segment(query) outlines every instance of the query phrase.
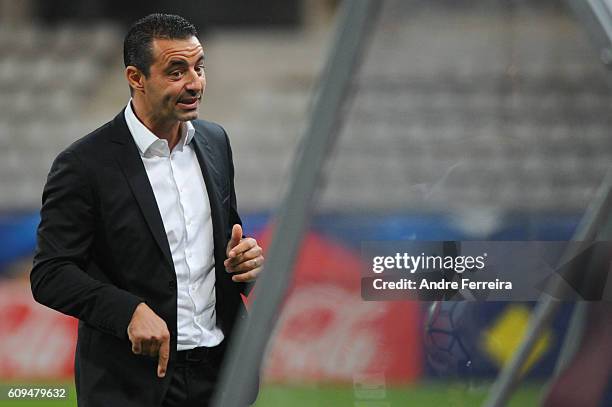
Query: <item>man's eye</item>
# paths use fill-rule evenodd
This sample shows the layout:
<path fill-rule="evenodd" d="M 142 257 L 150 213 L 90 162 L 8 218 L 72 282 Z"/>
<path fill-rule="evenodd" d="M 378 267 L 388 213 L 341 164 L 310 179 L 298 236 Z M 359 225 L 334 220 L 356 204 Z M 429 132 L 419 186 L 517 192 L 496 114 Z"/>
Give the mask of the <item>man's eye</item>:
<path fill-rule="evenodd" d="M 178 78 L 182 77 L 183 73 L 180 71 L 173 71 L 168 75 L 171 76 L 173 78 Z"/>
<path fill-rule="evenodd" d="M 196 66 L 196 68 L 195 69 L 198 74 L 201 74 L 205 72 L 205 66 L 203 65 L 199 65 L 201 66 Z"/>

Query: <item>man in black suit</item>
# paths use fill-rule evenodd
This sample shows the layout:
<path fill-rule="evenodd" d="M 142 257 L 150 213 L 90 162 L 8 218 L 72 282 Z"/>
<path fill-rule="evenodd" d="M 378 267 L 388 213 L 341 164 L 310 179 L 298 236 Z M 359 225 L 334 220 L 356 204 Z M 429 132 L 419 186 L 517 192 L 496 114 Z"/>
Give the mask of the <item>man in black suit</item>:
<path fill-rule="evenodd" d="M 32 292 L 36 301 L 80 320 L 75 361 L 75 378 L 79 407 L 207 406 L 215 385 L 224 350 L 236 321 L 247 316 L 241 298 L 261 270 L 263 253 L 255 239 L 243 237 L 234 188 L 232 154 L 226 133 L 219 125 L 197 119 L 197 109 L 205 89 L 204 52 L 194 27 L 180 16 L 152 14 L 132 25 L 124 41 L 125 73 L 132 97 L 126 108 L 111 121 L 69 146 L 54 161 L 44 189 L 36 252 L 31 277 Z"/>

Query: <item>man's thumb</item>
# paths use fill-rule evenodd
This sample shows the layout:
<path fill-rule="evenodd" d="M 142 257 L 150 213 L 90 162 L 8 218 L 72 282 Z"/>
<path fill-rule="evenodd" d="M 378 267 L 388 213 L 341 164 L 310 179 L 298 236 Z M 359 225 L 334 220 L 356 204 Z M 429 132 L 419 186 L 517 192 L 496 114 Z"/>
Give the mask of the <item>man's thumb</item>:
<path fill-rule="evenodd" d="M 229 249 L 230 249 L 236 246 L 241 241 L 243 232 L 242 229 L 241 225 L 237 224 L 235 224 L 232 229 L 231 237 L 229 242 L 228 245 Z"/>

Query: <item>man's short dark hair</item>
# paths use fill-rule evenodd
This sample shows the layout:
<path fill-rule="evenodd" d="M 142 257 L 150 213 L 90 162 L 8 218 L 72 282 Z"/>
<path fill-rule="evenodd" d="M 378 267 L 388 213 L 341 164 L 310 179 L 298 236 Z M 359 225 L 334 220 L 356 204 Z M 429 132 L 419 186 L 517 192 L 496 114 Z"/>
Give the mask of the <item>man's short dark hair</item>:
<path fill-rule="evenodd" d="M 179 15 L 153 13 L 135 22 L 130 28 L 124 40 L 124 63 L 126 67 L 131 65 L 137 67 L 147 78 L 150 73 L 150 67 L 153 61 L 152 48 L 153 39 L 186 39 L 197 35 L 197 30 L 191 23 Z"/>

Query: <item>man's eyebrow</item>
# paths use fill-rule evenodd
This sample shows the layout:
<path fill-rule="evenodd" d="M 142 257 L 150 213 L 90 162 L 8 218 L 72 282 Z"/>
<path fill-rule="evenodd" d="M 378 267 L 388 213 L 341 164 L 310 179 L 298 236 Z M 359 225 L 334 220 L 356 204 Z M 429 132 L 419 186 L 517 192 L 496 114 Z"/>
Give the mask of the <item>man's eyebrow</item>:
<path fill-rule="evenodd" d="M 185 60 L 179 59 L 174 59 L 169 61 L 167 65 L 167 69 L 173 68 L 177 66 L 184 67 L 190 65 Z M 196 62 L 196 64 L 198 64 L 205 61 L 205 56 L 201 55 Z"/>
<path fill-rule="evenodd" d="M 187 66 L 188 64 L 186 61 L 178 59 L 173 59 L 175 60 L 170 60 L 167 66 L 169 68 L 171 68 L 177 66 Z"/>

